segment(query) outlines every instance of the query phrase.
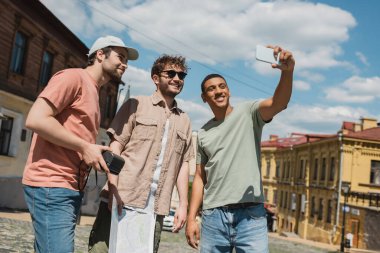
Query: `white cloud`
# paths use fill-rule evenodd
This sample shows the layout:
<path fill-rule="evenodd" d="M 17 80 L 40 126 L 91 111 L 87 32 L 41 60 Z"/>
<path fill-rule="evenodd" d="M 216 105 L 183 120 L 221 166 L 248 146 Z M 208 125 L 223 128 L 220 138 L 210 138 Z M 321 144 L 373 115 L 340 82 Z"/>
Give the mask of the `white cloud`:
<path fill-rule="evenodd" d="M 58 1 L 54 0 L 41 0 L 42 3 L 53 12 L 53 14 L 57 16 L 63 24 L 64 24 L 71 30 L 75 33 L 78 33 L 89 36 L 95 33 L 97 29 L 92 23 L 92 21 L 89 17 L 85 10 L 85 6 L 79 2 L 75 0 Z"/>
<path fill-rule="evenodd" d="M 357 76 L 353 76 L 345 81 L 340 85 L 330 88 L 326 90 L 326 98 L 330 100 L 341 102 L 352 103 L 367 103 L 375 100 L 375 99 L 380 97 L 380 77 L 365 78 Z"/>
<path fill-rule="evenodd" d="M 127 31 L 130 37 L 142 47 L 160 52 L 175 53 L 180 53 L 190 58 L 204 63 L 213 64 L 219 63 L 223 64 L 236 60 L 244 60 L 254 67 L 255 57 L 255 44 L 278 44 L 293 51 L 296 58 L 298 70 L 316 68 L 342 67 L 355 68 L 349 64 L 338 59 L 343 52 L 339 44 L 349 39 L 348 31 L 357 24 L 351 14 L 341 9 L 323 4 L 317 4 L 300 1 L 261 1 L 239 0 L 230 2 L 213 0 L 173 1 L 168 0 L 150 1 L 136 1 L 131 2 L 118 0 L 89 0 L 86 7 L 74 0 L 59 1 L 47 0 L 41 0 L 70 28 L 77 32 L 97 36 L 103 31 L 113 32 L 117 33 Z M 114 19 L 104 16 L 97 9 Z"/>
<path fill-rule="evenodd" d="M 156 87 L 151 78 L 150 74 L 150 70 L 145 70 L 131 66 L 130 65 L 124 74 L 122 79 L 125 83 L 126 85 L 130 85 L 131 87 L 131 95 L 135 96 L 138 95 L 149 95 L 153 93 L 156 89 Z"/>
<path fill-rule="evenodd" d="M 296 74 L 301 77 L 304 78 L 309 81 L 313 82 L 317 82 L 317 83 L 321 82 L 325 80 L 325 77 L 322 75 L 318 73 L 306 70 L 300 70 L 302 71 L 297 71 Z"/>
<path fill-rule="evenodd" d="M 295 89 L 303 91 L 311 90 L 309 89 L 311 88 L 310 84 L 304 81 L 299 80 L 295 80 L 293 83 Z"/>
<path fill-rule="evenodd" d="M 363 53 L 359 52 L 356 52 L 355 54 L 358 58 L 364 65 L 368 66 L 370 65 L 366 57 Z"/>
<path fill-rule="evenodd" d="M 357 122 L 362 117 L 374 117 L 366 109 L 346 106 L 334 106 L 330 107 L 322 105 L 314 105 L 308 106 L 295 104 L 297 105 L 290 105 L 289 108 L 275 116 L 272 122 L 265 126 L 263 134 L 263 140 L 268 139 L 270 134 L 275 134 L 281 137 L 285 137 L 294 132 L 309 133 L 317 133 L 334 134 L 339 130 L 343 122 L 346 121 Z"/>
<path fill-rule="evenodd" d="M 212 118 L 213 118 L 213 114 L 211 110 L 207 104 L 203 103 L 198 103 L 193 101 L 181 99 L 182 98 L 176 98 L 177 101 L 180 108 L 186 112 L 189 116 L 191 120 L 192 128 L 194 130 L 198 130 L 208 121 Z"/>

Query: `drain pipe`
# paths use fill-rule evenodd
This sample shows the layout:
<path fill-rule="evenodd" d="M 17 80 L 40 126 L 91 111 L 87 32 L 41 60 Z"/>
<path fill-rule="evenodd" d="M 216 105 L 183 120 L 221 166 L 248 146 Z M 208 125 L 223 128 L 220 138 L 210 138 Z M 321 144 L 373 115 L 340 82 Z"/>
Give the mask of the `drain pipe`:
<path fill-rule="evenodd" d="M 338 134 L 338 138 L 340 145 L 340 149 L 339 168 L 338 188 L 337 197 L 337 202 L 336 221 L 333 229 L 334 237 L 337 231 L 337 227 L 339 223 L 340 206 L 340 202 L 342 186 L 343 165 L 343 133 L 341 130 Z"/>

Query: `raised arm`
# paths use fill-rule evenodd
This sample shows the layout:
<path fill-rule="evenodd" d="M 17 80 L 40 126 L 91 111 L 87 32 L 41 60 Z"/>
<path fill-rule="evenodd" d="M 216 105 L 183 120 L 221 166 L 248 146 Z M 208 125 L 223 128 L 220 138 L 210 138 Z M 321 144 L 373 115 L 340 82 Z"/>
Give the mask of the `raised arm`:
<path fill-rule="evenodd" d="M 267 46 L 275 49 L 274 50 L 275 54 L 280 53 L 280 65 L 272 64 L 272 68 L 277 68 L 281 70 L 281 75 L 280 80 L 278 84 L 274 93 L 273 97 L 263 100 L 260 104 L 259 108 L 260 114 L 263 120 L 267 121 L 271 120 L 274 116 L 286 108 L 290 99 L 292 93 L 293 73 L 295 65 L 295 61 L 293 56 L 291 52 L 278 47 Z"/>
<path fill-rule="evenodd" d="M 89 143 L 73 133 L 69 131 L 61 125 L 59 121 L 54 117 L 57 113 L 57 112 L 53 104 L 46 99 L 42 98 L 37 98 L 37 99 L 31 108 L 26 120 L 26 127 L 33 131 L 46 140 L 52 143 L 65 148 L 79 152 L 82 156 L 82 158 L 87 165 L 92 166 L 98 171 L 102 171 L 102 167 L 108 174 L 109 170 L 102 156 L 101 152 L 104 150 L 109 150 L 109 147 Z"/>
<path fill-rule="evenodd" d="M 196 219 L 197 214 L 203 200 L 204 186 L 206 183 L 206 176 L 204 168 L 204 165 L 197 165 L 192 186 L 192 192 L 190 206 L 189 211 L 186 228 L 186 235 L 188 244 L 192 247 L 196 249 L 198 248 L 200 236 L 199 226 L 198 225 Z"/>

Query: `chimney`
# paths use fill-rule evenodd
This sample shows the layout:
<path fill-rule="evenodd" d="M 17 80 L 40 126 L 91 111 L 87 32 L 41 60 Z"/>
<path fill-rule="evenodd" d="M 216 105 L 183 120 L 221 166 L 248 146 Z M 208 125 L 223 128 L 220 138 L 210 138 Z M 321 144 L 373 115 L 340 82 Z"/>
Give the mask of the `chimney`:
<path fill-rule="evenodd" d="M 276 141 L 278 139 L 278 135 L 270 135 L 270 141 Z"/>
<path fill-rule="evenodd" d="M 363 130 L 362 128 L 362 124 L 360 123 L 354 123 L 354 132 L 359 132 Z"/>
<path fill-rule="evenodd" d="M 377 120 L 372 118 L 363 118 L 365 117 L 361 118 L 361 123 L 362 131 L 368 129 L 377 127 Z"/>

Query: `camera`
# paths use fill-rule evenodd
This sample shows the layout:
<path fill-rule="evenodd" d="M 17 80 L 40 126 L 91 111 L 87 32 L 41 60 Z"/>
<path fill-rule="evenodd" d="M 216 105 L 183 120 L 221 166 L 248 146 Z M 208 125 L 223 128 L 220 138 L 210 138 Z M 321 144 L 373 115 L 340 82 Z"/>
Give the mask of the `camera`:
<path fill-rule="evenodd" d="M 124 159 L 120 156 L 115 154 L 110 151 L 104 151 L 102 154 L 103 157 L 111 173 L 115 175 L 118 175 L 123 167 L 125 162 Z"/>

